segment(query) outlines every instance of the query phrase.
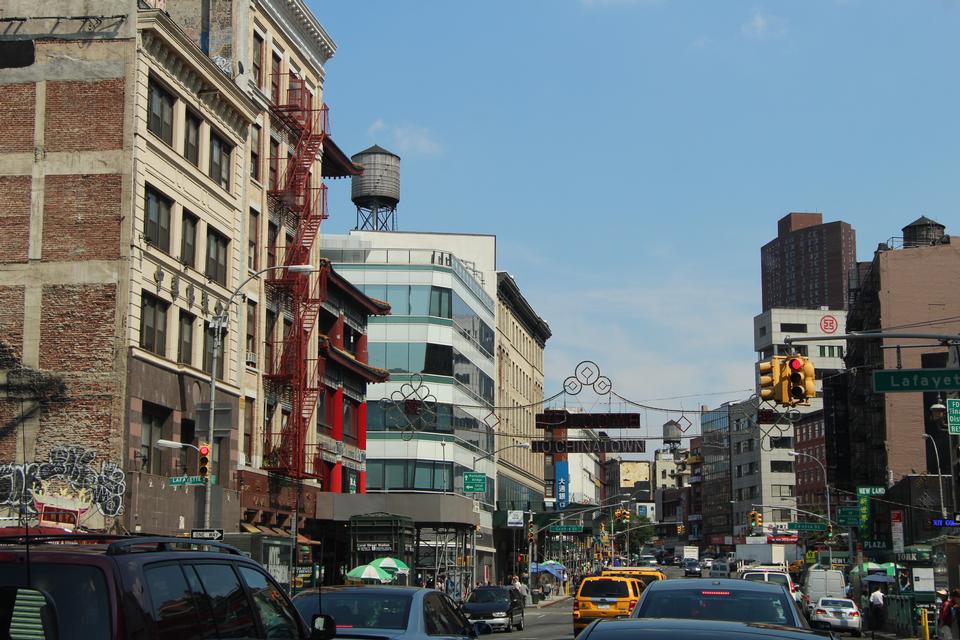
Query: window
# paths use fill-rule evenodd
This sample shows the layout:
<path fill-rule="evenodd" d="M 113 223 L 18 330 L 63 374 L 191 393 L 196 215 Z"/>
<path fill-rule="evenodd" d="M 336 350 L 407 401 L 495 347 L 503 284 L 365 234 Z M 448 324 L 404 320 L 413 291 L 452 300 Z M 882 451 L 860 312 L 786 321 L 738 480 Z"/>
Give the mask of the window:
<path fill-rule="evenodd" d="M 348 398 L 344 397 L 343 402 L 343 440 L 351 442 L 356 442 L 357 435 L 356 410 L 352 401 Z"/>
<path fill-rule="evenodd" d="M 807 333 L 807 325 L 804 323 L 780 323 L 780 331 L 786 333 L 790 332 L 797 333 Z"/>
<path fill-rule="evenodd" d="M 186 571 L 195 570 L 202 585 L 202 596 L 212 611 L 220 637 L 238 638 L 243 637 L 257 637 L 258 633 L 250 605 L 236 575 L 230 565 L 204 563 L 190 566 Z"/>
<path fill-rule="evenodd" d="M 772 509 L 771 514 L 772 518 L 771 519 L 775 522 L 787 522 L 791 521 L 792 517 L 792 511 L 789 509 Z"/>
<path fill-rule="evenodd" d="M 299 634 L 299 626 L 296 620 L 296 615 L 290 608 L 285 605 L 286 600 L 281 594 L 278 588 L 259 570 L 249 567 L 239 566 L 239 571 L 249 590 L 264 629 L 266 638 L 296 638 Z"/>
<path fill-rule="evenodd" d="M 208 373 L 212 373 L 211 362 L 212 364 L 214 342 L 215 338 L 214 331 L 209 322 L 205 322 L 205 330 L 203 370 Z M 226 341 L 226 332 L 221 329 L 221 344 L 217 354 L 217 374 L 219 378 L 224 379 L 224 350 L 223 345 Z"/>
<path fill-rule="evenodd" d="M 771 460 L 770 463 L 770 472 L 793 473 L 793 461 L 786 461 Z"/>
<path fill-rule="evenodd" d="M 249 213 L 248 226 L 248 270 L 256 271 L 259 267 L 258 251 L 259 251 L 258 243 L 259 233 L 259 213 L 251 209 Z"/>
<path fill-rule="evenodd" d="M 265 342 L 264 359 L 260 367 L 266 372 L 271 374 L 274 370 L 274 331 L 277 317 L 275 312 L 267 309 L 265 316 L 265 323 L 264 338 Z"/>
<path fill-rule="evenodd" d="M 142 412 L 140 443 L 140 450 L 142 470 L 158 476 L 161 472 L 159 451 L 154 446 L 157 440 L 161 439 L 163 426 L 169 413 L 161 408 L 148 404 L 144 404 Z"/>
<path fill-rule="evenodd" d="M 148 186 L 145 195 L 145 207 L 144 238 L 148 244 L 152 245 L 165 252 L 169 252 L 170 246 L 170 214 L 172 206 L 172 201 Z"/>
<path fill-rule="evenodd" d="M 154 629 L 150 636 L 163 640 L 191 640 L 202 637 L 198 629 L 199 619 L 192 595 L 179 564 L 149 565 L 145 570 L 145 584 L 149 585 L 150 601 L 153 605 L 152 614 Z"/>
<path fill-rule="evenodd" d="M 247 304 L 246 331 L 246 348 L 248 355 L 255 355 L 257 352 L 257 304 L 249 301 Z"/>
<path fill-rule="evenodd" d="M 184 210 L 182 218 L 181 247 L 181 262 L 190 267 L 196 267 L 196 242 L 197 230 L 199 219 L 188 211 Z"/>
<path fill-rule="evenodd" d="M 277 190 L 279 187 L 278 183 L 279 175 L 279 166 L 280 144 L 275 140 L 271 139 L 270 142 L 269 173 L 268 178 L 268 190 Z"/>
<path fill-rule="evenodd" d="M 270 221 L 268 224 L 267 249 L 267 267 L 272 267 L 277 266 L 277 244 L 279 233 L 278 225 Z"/>
<path fill-rule="evenodd" d="M 231 158 L 232 146 L 228 143 L 218 134 L 212 133 L 210 137 L 210 159 L 209 176 L 224 189 L 229 191 L 230 185 Z"/>
<path fill-rule="evenodd" d="M 145 292 L 142 295 L 140 334 L 140 346 L 144 349 L 165 357 L 166 326 L 168 303 Z"/>
<path fill-rule="evenodd" d="M 281 76 L 281 72 L 282 58 L 279 54 L 275 53 L 272 56 L 271 79 L 271 99 L 276 104 L 280 104 Z"/>
<path fill-rule="evenodd" d="M 186 116 L 184 138 L 184 156 L 189 162 L 195 166 L 199 166 L 199 150 L 201 119 L 192 112 L 188 110 Z"/>
<path fill-rule="evenodd" d="M 148 85 L 148 130 L 156 135 L 169 145 L 173 144 L 173 108 L 175 100 L 174 96 L 155 82 L 151 80 Z"/>
<path fill-rule="evenodd" d="M 772 485 L 772 493 L 773 497 L 794 497 L 794 485 Z"/>
<path fill-rule="evenodd" d="M 179 314 L 178 362 L 192 366 L 193 340 L 193 328 L 195 320 L 195 316 L 185 311 L 181 310 Z"/>
<path fill-rule="evenodd" d="M 194 421 L 186 418 L 181 418 L 180 425 L 180 436 L 179 441 L 183 443 L 192 443 L 196 438 L 196 426 Z M 182 447 L 178 453 L 178 465 L 179 463 L 178 473 L 189 475 L 191 472 L 188 471 L 188 456 L 191 455 L 191 450 L 187 447 Z"/>
<path fill-rule="evenodd" d="M 251 397 L 246 397 L 244 404 L 243 448 L 243 452 L 245 455 L 247 465 L 251 464 L 251 460 L 253 453 L 253 436 L 256 400 Z"/>
<path fill-rule="evenodd" d="M 257 88 L 263 88 L 263 76 L 262 67 L 263 63 L 264 41 L 262 36 L 255 32 L 253 38 L 252 63 L 253 75 Z"/>
<path fill-rule="evenodd" d="M 250 177 L 256 181 L 260 181 L 261 177 L 260 158 L 261 128 L 255 124 L 251 126 L 250 149 Z"/>
<path fill-rule="evenodd" d="M 229 242 L 227 238 L 212 228 L 208 226 L 207 237 L 207 245 L 206 268 L 205 275 L 212 280 L 224 286 L 227 284 L 227 253 Z"/>

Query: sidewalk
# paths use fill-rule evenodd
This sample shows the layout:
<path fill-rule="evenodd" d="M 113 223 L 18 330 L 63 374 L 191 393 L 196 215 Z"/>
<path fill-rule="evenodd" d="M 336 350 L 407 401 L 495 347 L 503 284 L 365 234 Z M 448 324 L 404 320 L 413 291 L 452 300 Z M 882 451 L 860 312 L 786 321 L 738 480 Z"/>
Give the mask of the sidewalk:
<path fill-rule="evenodd" d="M 550 607 L 566 601 L 572 599 L 572 596 L 564 594 L 560 594 L 558 595 L 552 595 L 547 598 L 542 600 L 535 605 L 530 605 L 535 608 L 539 608 Z"/>
<path fill-rule="evenodd" d="M 899 636 L 893 633 L 882 631 L 865 631 L 863 634 L 863 638 L 875 638 L 878 640 L 919 640 L 919 636 Z M 936 638 L 934 634 L 933 638 Z"/>

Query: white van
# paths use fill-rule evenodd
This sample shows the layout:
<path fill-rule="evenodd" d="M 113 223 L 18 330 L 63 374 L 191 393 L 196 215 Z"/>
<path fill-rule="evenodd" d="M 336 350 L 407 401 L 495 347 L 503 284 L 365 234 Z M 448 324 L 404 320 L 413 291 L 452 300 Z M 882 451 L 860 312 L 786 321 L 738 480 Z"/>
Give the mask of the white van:
<path fill-rule="evenodd" d="M 811 612 L 820 598 L 846 598 L 846 585 L 843 572 L 839 570 L 827 569 L 810 569 L 807 573 L 806 579 L 802 590 L 805 608 Z"/>
<path fill-rule="evenodd" d="M 732 578 L 736 572 L 736 565 L 724 559 L 715 559 L 706 577 L 715 578 Z"/>

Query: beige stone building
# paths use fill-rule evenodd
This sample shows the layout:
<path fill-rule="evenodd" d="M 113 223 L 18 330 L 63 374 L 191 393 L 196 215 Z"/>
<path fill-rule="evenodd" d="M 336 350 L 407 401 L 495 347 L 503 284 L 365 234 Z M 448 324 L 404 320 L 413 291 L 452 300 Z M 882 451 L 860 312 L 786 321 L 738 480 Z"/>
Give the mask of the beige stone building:
<path fill-rule="evenodd" d="M 544 454 L 533 453 L 529 448 L 510 446 L 541 438 L 544 434 L 535 428 L 535 414 L 543 411 L 544 387 L 543 357 L 545 344 L 551 333 L 548 325 L 533 309 L 512 277 L 507 273 L 498 271 L 497 278 L 496 362 L 497 370 L 497 401 L 500 423 L 497 428 L 496 449 L 504 449 L 499 453 L 497 475 L 497 510 L 543 510 L 544 493 L 554 489 L 544 485 Z"/>

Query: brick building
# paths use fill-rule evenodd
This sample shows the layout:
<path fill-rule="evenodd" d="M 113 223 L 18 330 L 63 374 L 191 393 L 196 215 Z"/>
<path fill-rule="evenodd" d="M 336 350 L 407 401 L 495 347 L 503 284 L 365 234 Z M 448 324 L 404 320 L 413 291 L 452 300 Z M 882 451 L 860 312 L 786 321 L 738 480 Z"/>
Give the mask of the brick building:
<path fill-rule="evenodd" d="M 846 309 L 847 275 L 856 263 L 856 234 L 848 223 L 841 221 L 822 223 L 822 213 L 799 213 L 793 212 L 778 220 L 778 236 L 761 248 L 762 310 L 766 311 L 772 308 L 813 308 Z"/>
<path fill-rule="evenodd" d="M 387 372 L 366 365 L 366 316 L 387 313 L 389 306 L 369 299 L 320 260 L 316 236 L 327 211 L 323 180 L 360 172 L 332 142 L 322 96 L 324 65 L 336 47 L 302 1 L 234 3 L 165 2 L 166 12 L 129 0 L 103 0 L 92 17 L 85 3 L 64 1 L 57 19 L 33 2 L 14 0 L 2 12 L 19 24 L 15 36 L 0 36 L 0 210 L 7 231 L 0 240 L 0 383 L 6 392 L 0 404 L 0 461 L 10 473 L 44 461 L 26 487 L 6 489 L 0 503 L 10 511 L 42 509 L 41 488 L 65 489 L 74 520 L 89 528 L 123 527 L 144 532 L 177 533 L 202 524 L 203 489 L 170 485 L 168 477 L 194 474 L 197 460 L 192 448 L 160 449 L 158 439 L 194 444 L 206 440 L 212 366 L 219 374 L 213 454 L 213 525 L 235 531 L 243 518 L 251 527 L 290 524 L 291 501 L 276 492 L 253 503 L 244 498 L 244 487 L 267 486 L 267 470 L 303 480 L 300 512 L 312 518 L 317 490 L 364 491 L 365 383 L 384 380 Z M 214 319 L 226 315 L 223 345 L 214 364 Z M 314 264 L 314 273 L 297 275 L 276 267 L 288 264 Z"/>

